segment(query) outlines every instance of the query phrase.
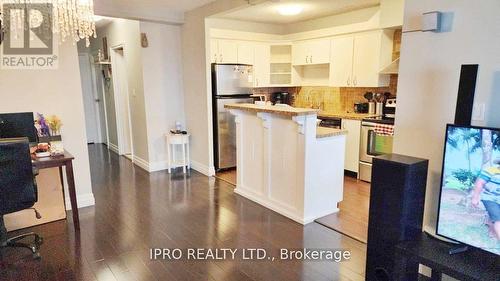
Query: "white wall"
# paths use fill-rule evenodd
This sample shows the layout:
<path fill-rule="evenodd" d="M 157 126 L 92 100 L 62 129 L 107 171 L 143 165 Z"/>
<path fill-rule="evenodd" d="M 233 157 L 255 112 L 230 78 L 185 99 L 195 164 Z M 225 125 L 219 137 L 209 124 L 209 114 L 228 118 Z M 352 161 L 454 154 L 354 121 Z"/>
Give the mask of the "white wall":
<path fill-rule="evenodd" d="M 97 30 L 98 37 L 91 41 L 92 48 L 102 48 L 102 38 L 107 36 L 108 47 L 112 48 L 119 45 L 123 45 L 126 63 L 130 106 L 133 137 L 134 161 L 141 163 L 148 163 L 149 159 L 148 143 L 147 139 L 146 110 L 144 92 L 142 57 L 142 52 L 140 44 L 140 29 L 138 21 L 121 19 L 114 19 L 111 23 Z M 92 54 L 98 51 L 93 49 Z"/>
<path fill-rule="evenodd" d="M 165 139 L 165 134 L 171 129 L 175 127 L 175 122 L 179 121 L 185 126 L 182 68 L 181 33 L 181 28 L 178 26 L 146 22 L 140 22 L 140 31 L 146 34 L 150 46 L 142 49 L 142 56 L 144 84 L 144 90 L 147 120 L 149 160 L 149 171 L 155 171 L 167 168 L 167 157 Z"/>
<path fill-rule="evenodd" d="M 59 46 L 59 67 L 55 70 L 0 70 L 0 113 L 29 111 L 38 112 L 48 115 L 55 114 L 61 118 L 63 123 L 62 134 L 63 142 L 66 149 L 75 156 L 74 164 L 75 182 L 79 207 L 94 205 L 94 197 L 92 192 L 88 152 L 86 138 L 82 91 L 81 87 L 78 57 L 76 46 L 70 41 Z M 70 206 L 69 201 L 66 205 Z"/>
<path fill-rule="evenodd" d="M 453 19 L 452 31 L 443 33 L 417 32 L 403 33 L 398 88 L 398 107 L 396 120 L 394 152 L 430 159 L 430 167 L 426 202 L 425 223 L 428 229 L 435 229 L 440 176 L 446 123 L 453 123 L 456 104 L 461 64 L 479 64 L 479 72 L 476 93 L 476 102 L 487 103 L 486 121 L 476 121 L 474 124 L 500 127 L 500 112 L 497 108 L 500 103 L 500 57 L 499 53 L 500 39 L 500 1 L 496 0 L 471 1 L 467 0 L 421 0 L 417 1 L 406 1 L 404 30 L 419 29 L 419 17 L 423 12 L 438 11 L 449 13 Z"/>

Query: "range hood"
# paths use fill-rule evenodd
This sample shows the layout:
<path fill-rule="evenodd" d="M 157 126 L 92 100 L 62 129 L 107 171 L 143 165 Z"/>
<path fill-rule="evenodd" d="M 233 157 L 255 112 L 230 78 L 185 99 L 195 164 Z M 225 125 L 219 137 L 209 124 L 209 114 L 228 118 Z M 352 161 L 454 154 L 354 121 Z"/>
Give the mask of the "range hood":
<path fill-rule="evenodd" d="M 398 58 L 392 62 L 387 66 L 380 71 L 379 74 L 398 74 L 399 70 L 399 64 L 400 58 Z"/>

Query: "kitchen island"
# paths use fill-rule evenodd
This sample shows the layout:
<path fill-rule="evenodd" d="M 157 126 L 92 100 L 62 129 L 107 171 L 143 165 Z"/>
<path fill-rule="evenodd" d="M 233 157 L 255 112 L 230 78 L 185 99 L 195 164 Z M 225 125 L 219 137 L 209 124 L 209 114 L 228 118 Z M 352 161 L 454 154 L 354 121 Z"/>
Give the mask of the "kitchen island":
<path fill-rule="evenodd" d="M 345 130 L 317 127 L 317 110 L 277 106 L 263 106 L 251 104 L 229 104 L 225 106 L 236 117 L 237 175 L 237 182 L 236 193 L 302 224 L 307 224 L 318 218 L 338 211 L 338 204 L 343 198 L 344 158 L 347 132 Z"/>

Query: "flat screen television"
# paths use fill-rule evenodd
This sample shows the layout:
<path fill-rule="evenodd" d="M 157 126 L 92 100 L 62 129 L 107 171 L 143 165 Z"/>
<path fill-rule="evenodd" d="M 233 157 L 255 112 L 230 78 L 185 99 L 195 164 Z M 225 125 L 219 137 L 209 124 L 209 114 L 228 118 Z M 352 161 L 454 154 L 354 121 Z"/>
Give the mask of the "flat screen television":
<path fill-rule="evenodd" d="M 0 138 L 12 138 L 27 137 L 30 143 L 36 143 L 38 140 L 36 129 L 34 125 L 34 117 L 33 112 L 24 112 L 22 113 L 10 113 L 0 114 Z"/>
<path fill-rule="evenodd" d="M 437 234 L 443 237 L 499 255 L 500 255 L 500 129 L 469 126 L 467 127 L 462 126 L 448 125 L 446 135 L 442 173 L 437 228 Z"/>

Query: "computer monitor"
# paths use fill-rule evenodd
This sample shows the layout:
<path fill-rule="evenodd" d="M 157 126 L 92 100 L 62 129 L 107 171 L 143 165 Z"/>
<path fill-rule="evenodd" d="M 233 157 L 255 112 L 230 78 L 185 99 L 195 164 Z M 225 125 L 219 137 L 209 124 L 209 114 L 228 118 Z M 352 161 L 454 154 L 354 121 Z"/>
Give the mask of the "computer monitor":
<path fill-rule="evenodd" d="M 12 138 L 27 137 L 30 143 L 34 143 L 38 142 L 38 138 L 35 126 L 34 125 L 34 117 L 33 112 L 26 112 L 22 113 L 14 113 L 0 114 L 0 138 Z"/>

